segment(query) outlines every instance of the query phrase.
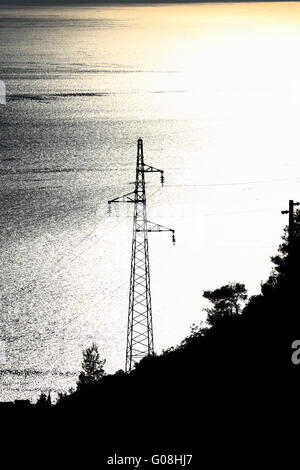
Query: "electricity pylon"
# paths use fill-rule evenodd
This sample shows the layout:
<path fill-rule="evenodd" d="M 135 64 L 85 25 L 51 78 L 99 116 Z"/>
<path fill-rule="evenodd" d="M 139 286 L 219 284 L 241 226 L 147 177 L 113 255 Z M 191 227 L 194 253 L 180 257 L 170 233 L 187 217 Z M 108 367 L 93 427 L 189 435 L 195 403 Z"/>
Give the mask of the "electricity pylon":
<path fill-rule="evenodd" d="M 137 148 L 136 178 L 134 191 L 112 200 L 108 201 L 110 211 L 111 203 L 134 203 L 132 248 L 129 301 L 126 355 L 126 361 L 125 368 L 126 372 L 130 372 L 134 365 L 141 360 L 145 356 L 154 354 L 152 311 L 150 284 L 150 273 L 148 239 L 148 232 L 159 232 L 168 231 L 172 232 L 172 240 L 175 245 L 175 231 L 156 223 L 151 222 L 147 220 L 145 178 L 145 173 L 152 173 L 159 172 L 161 175 L 161 183 L 163 186 L 164 180 L 163 170 L 158 169 L 144 163 L 143 146 L 143 141 L 139 137 Z"/>

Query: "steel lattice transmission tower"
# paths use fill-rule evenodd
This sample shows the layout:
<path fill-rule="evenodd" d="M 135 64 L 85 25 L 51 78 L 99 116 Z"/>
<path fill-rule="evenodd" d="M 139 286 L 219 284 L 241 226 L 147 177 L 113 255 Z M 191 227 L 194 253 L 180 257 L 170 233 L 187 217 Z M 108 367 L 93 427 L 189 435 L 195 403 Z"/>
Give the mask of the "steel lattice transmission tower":
<path fill-rule="evenodd" d="M 135 188 L 133 192 L 124 195 L 115 199 L 108 201 L 110 211 L 111 203 L 134 203 L 132 248 L 129 301 L 126 356 L 126 363 L 125 368 L 126 372 L 131 371 L 135 363 L 139 362 L 143 357 L 154 354 L 152 312 L 150 282 L 149 250 L 148 245 L 148 232 L 157 232 L 168 231 L 172 232 L 172 240 L 175 245 L 175 231 L 156 223 L 151 222 L 147 220 L 145 178 L 145 173 L 152 173 L 159 172 L 161 175 L 161 183 L 164 184 L 164 179 L 163 170 L 158 169 L 144 163 L 143 146 L 143 140 L 138 138 Z"/>

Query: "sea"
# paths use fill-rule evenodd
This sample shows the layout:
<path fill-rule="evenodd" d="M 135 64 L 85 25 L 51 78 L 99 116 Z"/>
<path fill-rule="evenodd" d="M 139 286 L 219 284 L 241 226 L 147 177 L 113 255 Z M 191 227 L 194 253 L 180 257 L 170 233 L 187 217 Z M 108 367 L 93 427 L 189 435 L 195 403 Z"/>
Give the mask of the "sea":
<path fill-rule="evenodd" d="M 116 204 L 109 216 L 107 201 L 132 191 L 135 177 L 137 138 L 143 138 L 145 163 L 165 170 L 165 186 L 161 186 L 158 174 L 146 174 L 148 220 L 175 229 L 177 243 L 173 247 L 170 232 L 149 233 L 151 281 L 155 349 L 157 353 L 179 344 L 190 332 L 192 325 L 204 324 L 208 305 L 202 298 L 203 291 L 234 281 L 246 284 L 250 296 L 259 293 L 261 282 L 267 279 L 272 267 L 270 257 L 276 253 L 288 217 L 280 212 L 287 209 L 289 199 L 300 200 L 300 146 L 299 131 L 300 109 L 300 4 L 296 2 L 246 3 L 86 6 L 0 7 L 0 234 L 0 401 L 26 399 L 35 402 L 41 393 L 50 393 L 54 402 L 60 393 L 75 389 L 84 349 L 96 342 L 108 373 L 124 368 L 132 233 L 132 204 Z"/>

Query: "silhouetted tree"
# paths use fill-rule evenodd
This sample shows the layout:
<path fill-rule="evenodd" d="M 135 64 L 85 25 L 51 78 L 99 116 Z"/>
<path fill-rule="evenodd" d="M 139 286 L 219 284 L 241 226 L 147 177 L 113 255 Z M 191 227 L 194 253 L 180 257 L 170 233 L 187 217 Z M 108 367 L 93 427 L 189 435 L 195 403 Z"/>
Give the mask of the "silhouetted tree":
<path fill-rule="evenodd" d="M 103 377 L 105 375 L 104 366 L 106 362 L 106 359 L 100 359 L 100 356 L 97 345 L 94 342 L 90 347 L 83 351 L 83 355 L 82 370 L 79 376 L 78 383 L 79 387 L 83 385 L 89 384 L 93 384 Z"/>
<path fill-rule="evenodd" d="M 288 227 L 286 226 L 284 230 L 284 234 L 282 237 L 283 243 L 278 247 L 278 252 L 275 256 L 271 257 L 271 262 L 274 264 L 270 275 L 267 281 L 262 284 L 262 293 L 267 295 L 273 292 L 273 293 L 279 288 L 287 289 L 288 284 L 291 288 L 296 280 L 298 283 L 298 271 L 297 267 L 300 262 L 300 212 L 298 209 L 295 213 L 294 238 L 293 248 L 292 252 L 289 246 L 289 242 Z"/>
<path fill-rule="evenodd" d="M 217 322 L 219 318 L 224 317 L 232 317 L 237 315 L 241 313 L 242 308 L 247 298 L 247 292 L 246 288 L 244 284 L 236 283 L 230 283 L 214 290 L 208 290 L 203 292 L 203 297 L 208 300 L 213 304 L 213 308 L 206 309 L 208 314 L 207 318 L 207 322 L 211 327 Z"/>
<path fill-rule="evenodd" d="M 40 397 L 38 399 L 36 404 L 38 408 L 50 408 L 51 406 L 51 400 L 50 393 L 48 394 L 48 398 L 45 393 L 41 393 Z"/>

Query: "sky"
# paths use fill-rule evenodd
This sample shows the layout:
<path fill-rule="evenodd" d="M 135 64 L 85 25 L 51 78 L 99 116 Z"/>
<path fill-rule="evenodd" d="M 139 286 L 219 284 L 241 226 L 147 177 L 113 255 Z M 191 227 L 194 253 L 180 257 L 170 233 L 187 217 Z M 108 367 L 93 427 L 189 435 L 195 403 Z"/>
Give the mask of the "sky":
<path fill-rule="evenodd" d="M 138 4 L 173 3 L 210 3 L 219 2 L 219 0 L 211 0 L 208 2 L 199 1 L 195 0 L 161 0 L 157 1 L 139 0 L 79 0 L 0 0 L 0 5 L 10 6 L 14 6 L 51 5 L 70 5 L 74 4 L 78 5 L 97 4 Z M 223 3 L 234 3 L 234 0 L 223 0 L 222 4 Z M 249 0 L 243 0 L 243 2 L 247 2 Z M 258 0 L 258 4 L 262 1 Z M 265 0 L 270 2 L 273 0 Z"/>

